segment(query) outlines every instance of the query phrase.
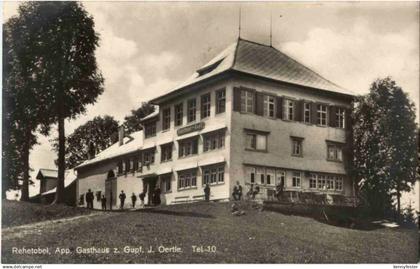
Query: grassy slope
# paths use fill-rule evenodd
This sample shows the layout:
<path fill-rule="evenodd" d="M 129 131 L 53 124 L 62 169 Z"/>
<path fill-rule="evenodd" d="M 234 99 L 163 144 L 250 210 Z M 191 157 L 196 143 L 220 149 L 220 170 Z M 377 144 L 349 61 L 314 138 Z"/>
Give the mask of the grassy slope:
<path fill-rule="evenodd" d="M 81 208 L 75 208 L 64 205 L 44 205 L 33 203 L 16 201 L 2 200 L 2 228 L 32 223 L 41 221 L 57 219 L 85 214 L 90 214 L 92 211 Z"/>
<path fill-rule="evenodd" d="M 64 223 L 43 229 L 43 233 L 35 233 L 2 241 L 2 263 L 21 263 L 25 262 L 36 263 L 372 263 L 404 263 L 417 262 L 418 235 L 416 230 L 398 229 L 381 229 L 370 231 L 360 231 L 326 225 L 309 218 L 282 215 L 278 213 L 259 211 L 247 209 L 245 216 L 235 217 L 230 215 L 229 204 L 202 203 L 164 207 L 152 211 L 109 213 L 82 219 L 71 223 Z M 12 255 L 10 250 L 12 246 L 39 247 L 50 247 L 52 252 L 57 247 L 67 247 L 73 249 L 79 246 L 86 247 L 116 247 L 121 249 L 125 246 L 157 247 L 160 245 L 182 247 L 183 254 L 162 254 L 158 253 L 137 255 L 120 253 L 108 255 L 104 254 L 86 255 L 73 253 L 69 255 L 32 256 Z M 191 245 L 217 246 L 217 252 L 213 254 L 202 254 L 192 253 Z"/>

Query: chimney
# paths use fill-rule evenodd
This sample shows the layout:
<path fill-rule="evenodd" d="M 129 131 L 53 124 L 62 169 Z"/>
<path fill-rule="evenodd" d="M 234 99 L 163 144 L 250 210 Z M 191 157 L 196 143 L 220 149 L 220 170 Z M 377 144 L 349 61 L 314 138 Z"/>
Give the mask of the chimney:
<path fill-rule="evenodd" d="M 96 151 L 95 146 L 93 142 L 90 142 L 88 148 L 88 158 L 89 160 L 95 158 L 95 155 Z"/>
<path fill-rule="evenodd" d="M 118 133 L 119 142 L 119 146 L 123 145 L 124 133 L 124 127 L 122 124 L 119 128 Z"/>

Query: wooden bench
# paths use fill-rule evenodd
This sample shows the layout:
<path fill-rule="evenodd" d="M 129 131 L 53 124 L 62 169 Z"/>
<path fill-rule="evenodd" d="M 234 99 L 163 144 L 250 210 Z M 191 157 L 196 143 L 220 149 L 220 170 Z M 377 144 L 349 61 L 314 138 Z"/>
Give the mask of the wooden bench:
<path fill-rule="evenodd" d="M 174 200 L 173 202 L 172 200 L 172 204 L 183 203 L 184 203 L 188 202 L 190 197 L 188 196 L 177 196 L 179 197 L 175 197 Z"/>
<path fill-rule="evenodd" d="M 194 195 L 196 196 L 192 196 L 192 200 L 197 201 L 197 200 L 200 201 L 205 199 L 205 195 Z"/>

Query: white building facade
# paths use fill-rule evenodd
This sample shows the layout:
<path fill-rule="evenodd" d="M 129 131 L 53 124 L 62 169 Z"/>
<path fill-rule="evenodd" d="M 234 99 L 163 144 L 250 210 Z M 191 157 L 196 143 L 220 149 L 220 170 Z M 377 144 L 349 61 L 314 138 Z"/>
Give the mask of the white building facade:
<path fill-rule="evenodd" d="M 159 185 L 162 203 L 169 204 L 203 200 L 205 183 L 211 186 L 210 200 L 230 200 L 234 184 L 239 182 L 245 194 L 251 186 L 260 188 L 260 196 L 269 200 L 277 184 L 283 182 L 286 192 L 296 198 L 301 193 L 322 193 L 337 197 L 354 197 L 353 180 L 347 175 L 351 159 L 350 152 L 351 124 L 348 116 L 351 108 L 352 94 L 327 80 L 274 48 L 240 39 L 197 71 L 189 80 L 169 93 L 150 101 L 160 109 L 142 120 L 143 130 L 128 137 L 121 136 L 120 142 L 77 167 L 78 175 L 78 198 L 83 206 L 83 196 L 90 188 L 98 197 L 104 195 L 116 205 L 118 195 L 123 189 L 129 202 L 131 194 L 146 193 L 146 203 L 150 203 L 153 190 Z M 101 203 L 95 198 L 94 207 L 99 208 Z"/>

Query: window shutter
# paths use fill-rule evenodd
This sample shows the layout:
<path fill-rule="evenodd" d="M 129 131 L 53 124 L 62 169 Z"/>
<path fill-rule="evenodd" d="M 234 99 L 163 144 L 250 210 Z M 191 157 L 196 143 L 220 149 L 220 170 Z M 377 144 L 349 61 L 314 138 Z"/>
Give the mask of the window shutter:
<path fill-rule="evenodd" d="M 329 120 L 328 125 L 332 127 L 336 127 L 337 126 L 336 117 L 336 107 L 334 106 L 329 106 L 329 112 L 328 110 L 329 116 Z"/>
<path fill-rule="evenodd" d="M 283 117 L 283 97 L 277 97 L 277 109 L 276 114 L 277 118 L 278 118 L 282 119 Z"/>
<path fill-rule="evenodd" d="M 304 100 L 299 100 L 295 102 L 296 106 L 295 111 L 295 120 L 298 121 L 303 121 L 303 112 Z"/>
<path fill-rule="evenodd" d="M 262 93 L 258 92 L 257 91 L 255 95 L 256 97 L 256 103 L 255 110 L 255 114 L 262 116 L 263 116 L 264 97 L 264 95 Z"/>
<path fill-rule="evenodd" d="M 315 102 L 311 103 L 311 120 L 313 124 L 317 124 L 317 103 L 313 103 Z"/>
<path fill-rule="evenodd" d="M 351 109 L 345 109 L 345 129 L 346 129 L 350 130 L 352 126 L 351 111 Z"/>
<path fill-rule="evenodd" d="M 240 112 L 241 110 L 241 89 L 237 87 L 234 87 L 233 90 L 233 110 L 236 111 Z"/>

